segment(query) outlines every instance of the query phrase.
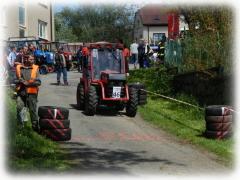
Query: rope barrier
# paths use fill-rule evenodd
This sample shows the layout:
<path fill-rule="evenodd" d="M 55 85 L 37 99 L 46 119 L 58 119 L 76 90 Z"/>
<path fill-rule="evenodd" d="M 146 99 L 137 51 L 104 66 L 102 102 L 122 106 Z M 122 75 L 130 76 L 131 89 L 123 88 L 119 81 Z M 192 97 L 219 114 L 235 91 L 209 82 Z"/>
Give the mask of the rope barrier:
<path fill-rule="evenodd" d="M 203 110 L 205 109 L 198 106 L 192 104 L 182 101 L 169 97 L 159 94 L 149 91 L 145 90 L 146 89 L 141 89 L 141 91 L 145 91 L 146 92 L 160 97 L 174 101 L 179 103 L 193 107 L 201 110 Z"/>
<path fill-rule="evenodd" d="M 151 94 L 161 97 L 165 99 L 168 99 L 176 102 L 179 103 L 193 107 L 201 110 L 206 110 L 203 108 L 192 104 L 179 100 L 166 96 L 159 94 L 149 91 L 148 91 L 144 89 L 139 89 L 142 91 L 144 91 Z M 239 112 L 234 110 L 230 108 L 224 107 L 227 109 L 232 112 L 236 113 L 240 113 Z"/>

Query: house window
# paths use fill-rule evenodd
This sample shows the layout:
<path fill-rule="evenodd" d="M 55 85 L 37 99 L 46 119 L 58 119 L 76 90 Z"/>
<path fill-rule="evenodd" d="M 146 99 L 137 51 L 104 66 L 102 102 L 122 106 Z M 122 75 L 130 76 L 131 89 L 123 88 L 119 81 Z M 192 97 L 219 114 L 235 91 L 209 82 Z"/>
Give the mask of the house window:
<path fill-rule="evenodd" d="M 165 33 L 153 33 L 153 41 L 154 45 L 156 45 L 162 40 L 166 37 Z"/>
<path fill-rule="evenodd" d="M 20 1 L 19 6 L 19 24 L 23 26 L 25 26 L 25 8 L 24 1 Z"/>
<path fill-rule="evenodd" d="M 38 35 L 40 38 L 47 39 L 47 31 L 46 33 L 47 29 L 47 23 L 39 20 L 38 23 Z"/>
<path fill-rule="evenodd" d="M 20 38 L 25 37 L 25 30 L 21 28 L 19 30 L 19 36 Z"/>

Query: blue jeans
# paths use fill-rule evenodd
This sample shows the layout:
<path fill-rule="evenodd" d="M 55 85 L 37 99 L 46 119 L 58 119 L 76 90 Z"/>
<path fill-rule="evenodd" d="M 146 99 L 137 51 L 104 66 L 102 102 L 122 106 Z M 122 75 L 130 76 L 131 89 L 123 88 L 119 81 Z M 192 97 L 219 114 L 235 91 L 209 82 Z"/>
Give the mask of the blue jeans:
<path fill-rule="evenodd" d="M 131 63 L 133 64 L 137 64 L 138 62 L 138 54 L 132 54 L 131 59 Z"/>
<path fill-rule="evenodd" d="M 64 68 L 65 67 L 61 67 L 57 68 L 57 82 L 60 82 L 61 74 L 62 72 L 63 74 L 63 79 L 64 83 L 67 82 L 67 71 L 66 67 Z"/>

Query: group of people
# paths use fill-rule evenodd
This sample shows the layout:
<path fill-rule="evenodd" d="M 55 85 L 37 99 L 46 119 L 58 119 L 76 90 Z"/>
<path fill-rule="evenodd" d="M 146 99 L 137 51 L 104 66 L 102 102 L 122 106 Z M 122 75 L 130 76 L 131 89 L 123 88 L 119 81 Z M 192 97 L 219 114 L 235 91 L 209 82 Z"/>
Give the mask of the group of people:
<path fill-rule="evenodd" d="M 6 56 L 7 61 L 6 65 L 8 70 L 9 80 L 9 84 L 16 84 L 15 92 L 16 96 L 17 104 L 17 116 L 18 122 L 22 123 L 23 119 L 21 116 L 23 110 L 26 106 L 28 108 L 32 124 L 32 128 L 37 131 L 39 128 L 38 122 L 37 107 L 37 100 L 39 87 L 41 83 L 39 72 L 39 67 L 37 64 L 37 59 L 34 53 L 36 49 L 34 45 L 32 44 L 26 46 L 26 45 L 18 49 L 14 46 L 10 46 L 10 51 Z M 63 79 L 64 85 L 68 85 L 67 76 L 66 64 L 66 60 L 63 52 L 63 48 L 59 48 L 55 55 L 55 62 L 57 74 L 57 84 L 60 85 L 61 72 L 63 75 Z"/>
<path fill-rule="evenodd" d="M 136 40 L 130 45 L 130 60 L 134 65 L 135 70 L 137 68 L 137 64 L 139 64 L 139 68 L 146 68 L 150 67 L 150 57 L 153 56 L 154 52 L 153 50 L 147 42 L 146 40 L 140 40 L 140 41 L 138 44 Z M 156 55 L 159 61 L 163 63 L 164 59 L 165 51 L 165 42 L 166 41 L 162 40 L 158 43 L 158 47 Z"/>
<path fill-rule="evenodd" d="M 10 83 L 16 83 L 17 105 L 17 116 L 20 122 L 21 119 L 20 114 L 23 108 L 24 107 L 28 107 L 30 114 L 33 129 L 36 130 L 38 129 L 38 118 L 36 108 L 37 110 L 37 99 L 39 87 L 41 85 L 41 81 L 39 77 L 39 67 L 36 63 L 37 58 L 36 58 L 34 53 L 36 50 L 35 45 L 31 44 L 30 45 L 22 47 L 18 49 L 14 46 L 10 46 L 10 52 L 7 56 L 7 66 L 9 77 Z M 143 40 L 138 43 L 135 40 L 130 46 L 130 50 L 124 45 L 123 55 L 126 59 L 126 72 L 128 72 L 128 63 L 130 59 L 133 63 L 136 70 L 138 62 L 140 68 L 150 67 L 149 58 L 153 53 L 153 51 L 147 42 Z M 63 48 L 59 48 L 55 55 L 55 66 L 57 74 L 57 85 L 61 85 L 60 78 L 63 73 L 63 81 L 64 85 L 68 86 L 66 62 L 66 58 L 64 55 Z M 87 58 L 89 54 L 88 48 L 84 45 L 78 50 L 77 54 L 78 66 L 78 70 L 81 71 L 83 67 L 87 67 Z M 157 56 L 160 60 L 164 61 L 164 42 L 161 41 L 158 46 Z"/>
<path fill-rule="evenodd" d="M 35 58 L 34 53 L 35 49 L 34 45 L 30 44 L 29 46 L 24 46 L 18 49 L 18 52 L 15 46 L 11 46 L 10 49 L 10 53 L 6 56 L 7 61 L 7 65 L 10 84 L 15 83 L 16 85 L 15 91 L 17 100 L 17 116 L 18 122 L 22 123 L 23 119 L 22 120 L 21 113 L 26 106 L 29 110 L 31 120 L 32 124 L 32 128 L 35 130 L 38 130 L 38 126 L 37 103 L 37 99 L 39 87 L 41 85 L 41 81 L 39 77 L 39 69 L 38 65 L 35 65 Z"/>

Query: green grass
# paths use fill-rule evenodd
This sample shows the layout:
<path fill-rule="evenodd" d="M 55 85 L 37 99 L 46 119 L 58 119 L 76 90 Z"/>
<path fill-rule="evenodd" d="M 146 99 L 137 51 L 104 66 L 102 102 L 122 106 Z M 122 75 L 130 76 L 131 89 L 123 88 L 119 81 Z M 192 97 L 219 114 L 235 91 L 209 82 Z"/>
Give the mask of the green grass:
<path fill-rule="evenodd" d="M 7 96 L 6 101 L 7 106 L 8 122 L 7 124 L 8 128 L 7 134 L 8 144 L 8 151 L 7 166 L 9 171 L 18 172 L 34 172 L 43 171 L 59 172 L 67 170 L 69 167 L 67 161 L 65 161 L 64 152 L 60 149 L 58 144 L 54 142 L 43 137 L 32 130 L 30 120 L 25 124 L 24 128 L 20 127 L 21 126 L 17 123 L 16 116 L 16 102 L 9 97 L 11 96 Z"/>
<path fill-rule="evenodd" d="M 145 120 L 164 130 L 177 137 L 185 142 L 192 144 L 203 150 L 207 150 L 216 154 L 218 158 L 218 160 L 222 162 L 227 165 L 233 165 L 233 140 L 232 138 L 224 140 L 218 140 L 208 139 L 203 136 L 205 129 L 204 112 L 195 108 L 188 107 L 184 105 L 178 104 L 174 102 L 163 99 L 154 99 L 148 98 L 148 103 L 144 106 L 139 108 L 140 113 Z"/>

